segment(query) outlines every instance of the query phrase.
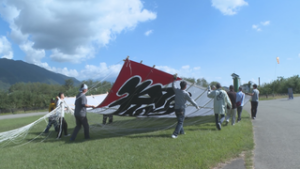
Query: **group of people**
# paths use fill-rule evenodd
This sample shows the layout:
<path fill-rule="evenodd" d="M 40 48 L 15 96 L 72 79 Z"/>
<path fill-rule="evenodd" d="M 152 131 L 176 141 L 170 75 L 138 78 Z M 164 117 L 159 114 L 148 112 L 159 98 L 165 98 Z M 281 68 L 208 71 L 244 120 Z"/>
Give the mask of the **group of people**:
<path fill-rule="evenodd" d="M 222 89 L 221 85 L 217 82 L 216 86 L 212 86 L 212 90 L 210 86 L 208 86 L 207 96 L 214 99 L 214 107 L 215 121 L 217 129 L 221 130 L 222 123 L 226 120 L 226 126 L 230 120 L 232 125 L 235 125 L 236 119 L 236 114 L 238 115 L 237 122 L 241 122 L 241 115 L 243 108 L 245 100 L 245 94 L 242 90 L 242 87 L 239 87 L 239 91 L 237 92 L 234 91 L 234 87 L 231 85 L 228 92 Z M 190 94 L 185 90 L 188 84 L 184 81 L 180 81 L 180 88 L 175 88 L 175 82 L 178 76 L 174 75 L 174 80 L 172 84 L 173 89 L 175 93 L 175 114 L 177 118 L 177 124 L 171 138 L 177 138 L 179 134 L 185 134 L 183 127 L 183 124 L 185 116 L 186 101 L 189 101 L 192 105 L 196 107 L 196 109 L 200 109 L 196 102 L 192 99 Z M 248 95 L 252 96 L 251 103 L 251 118 L 254 120 L 256 117 L 259 98 L 259 91 L 256 84 L 253 84 L 253 93 L 245 93 Z M 225 116 L 226 113 L 226 118 Z"/>
<path fill-rule="evenodd" d="M 84 129 L 84 135 L 85 139 L 90 139 L 89 130 L 89 124 L 88 124 L 86 108 L 95 108 L 95 106 L 89 105 L 87 103 L 87 99 L 85 95 L 88 90 L 88 86 L 86 84 L 82 84 L 80 88 L 79 93 L 76 97 L 74 114 L 76 122 L 76 126 L 71 136 L 70 141 L 74 141 L 78 133 L 81 128 L 82 125 Z M 67 123 L 64 118 L 65 117 L 58 117 L 58 115 L 54 114 L 49 117 L 48 125 L 44 131 L 44 133 L 48 133 L 52 125 L 54 126 L 55 130 L 58 134 L 57 133 L 57 138 L 61 138 L 63 132 L 65 137 L 70 136 L 70 134 L 68 134 L 68 127 Z M 51 112 L 58 107 L 61 107 L 64 99 L 64 93 L 59 93 L 56 99 L 55 98 L 51 99 L 49 107 L 49 112 Z M 106 124 L 107 118 L 109 119 L 109 123 L 113 123 L 113 115 L 103 115 L 103 124 Z M 61 108 L 65 109 L 65 106 Z M 58 123 L 57 121 L 58 118 Z"/>

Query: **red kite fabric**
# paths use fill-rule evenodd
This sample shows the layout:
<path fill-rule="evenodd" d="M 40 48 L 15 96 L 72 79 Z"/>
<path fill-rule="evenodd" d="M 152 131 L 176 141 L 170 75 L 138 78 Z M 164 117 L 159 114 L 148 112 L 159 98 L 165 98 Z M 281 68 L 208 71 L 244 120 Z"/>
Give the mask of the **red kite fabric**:
<path fill-rule="evenodd" d="M 124 97 L 128 94 L 124 93 L 123 95 L 118 95 L 118 91 L 133 77 L 139 77 L 140 79 L 140 83 L 144 82 L 148 80 L 152 81 L 151 85 L 162 84 L 160 85 L 164 86 L 170 83 L 174 80 L 174 76 L 165 72 L 159 70 L 152 67 L 147 66 L 140 63 L 135 62 L 128 59 L 126 59 L 124 64 L 113 86 L 108 95 L 105 99 L 101 104 L 96 107 L 100 108 L 103 107 L 108 106 L 114 102 L 115 101 Z M 177 78 L 177 80 L 182 80 L 179 78 Z"/>

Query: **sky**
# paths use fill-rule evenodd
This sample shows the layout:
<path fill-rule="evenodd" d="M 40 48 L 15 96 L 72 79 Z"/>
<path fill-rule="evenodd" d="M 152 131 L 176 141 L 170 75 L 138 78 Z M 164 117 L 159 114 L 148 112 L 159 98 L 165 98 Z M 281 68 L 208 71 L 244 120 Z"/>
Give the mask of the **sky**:
<path fill-rule="evenodd" d="M 123 64 L 123 60 L 128 56 L 132 60 L 151 66 L 155 65 L 157 69 L 173 74 L 177 73 L 181 77 L 204 78 L 208 81 L 219 81 L 224 87 L 233 84 L 231 73 L 239 74 L 242 84 L 251 81 L 258 83 L 259 77 L 261 84 L 268 83 L 280 76 L 287 78 L 298 74 L 300 59 L 300 23 L 298 17 L 300 13 L 300 0 L 291 0 L 287 3 L 280 0 L 267 0 L 263 1 L 251 0 L 192 0 L 188 1 L 160 0 L 75 0 L 71 1 L 63 0 L 45 0 L 41 1 L 29 0 L 0 0 L 0 58 L 4 58 L 23 61 L 40 66 L 49 70 L 82 80 L 92 79 L 103 80 L 110 78 L 116 78 Z M 276 62 L 276 57 L 280 58 L 280 64 Z"/>

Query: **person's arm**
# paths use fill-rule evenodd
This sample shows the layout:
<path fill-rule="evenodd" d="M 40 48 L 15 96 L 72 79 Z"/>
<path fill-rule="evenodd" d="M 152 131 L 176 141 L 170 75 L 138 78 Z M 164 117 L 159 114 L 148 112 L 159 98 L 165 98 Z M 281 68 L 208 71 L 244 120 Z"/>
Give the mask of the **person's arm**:
<path fill-rule="evenodd" d="M 49 105 L 49 112 L 51 112 L 52 104 L 51 102 Z"/>
<path fill-rule="evenodd" d="M 82 106 L 88 108 L 95 108 L 95 106 L 91 105 L 89 105 L 88 106 L 86 97 L 82 97 Z"/>
<path fill-rule="evenodd" d="M 207 97 L 212 98 L 216 97 L 215 96 L 215 93 L 217 92 L 208 90 L 207 95 Z"/>
<path fill-rule="evenodd" d="M 186 99 L 198 109 L 199 109 L 199 107 L 195 101 L 188 95 L 190 94 L 186 94 L 185 97 Z"/>
<path fill-rule="evenodd" d="M 225 101 L 231 110 L 232 107 L 232 104 L 230 99 L 229 98 L 228 94 L 225 92 L 224 91 L 225 95 Z"/>
<path fill-rule="evenodd" d="M 174 79 L 172 83 L 172 87 L 175 93 L 176 86 L 175 88 L 175 82 L 177 78 L 177 74 L 175 74 L 174 77 Z"/>

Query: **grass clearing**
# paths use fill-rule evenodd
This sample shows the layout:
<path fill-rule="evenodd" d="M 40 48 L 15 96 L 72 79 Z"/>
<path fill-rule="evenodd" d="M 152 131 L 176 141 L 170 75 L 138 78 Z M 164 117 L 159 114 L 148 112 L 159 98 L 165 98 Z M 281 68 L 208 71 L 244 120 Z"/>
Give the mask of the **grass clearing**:
<path fill-rule="evenodd" d="M 87 141 L 83 140 L 83 129 L 78 135 L 75 142 L 72 143 L 68 141 L 69 137 L 64 138 L 57 140 L 54 132 L 47 136 L 42 136 L 28 144 L 22 145 L 2 145 L 0 149 L 1 156 L 0 160 L 1 168 L 64 168 L 110 168 L 114 169 L 119 168 L 126 169 L 155 168 L 189 168 L 210 168 L 217 165 L 220 162 L 224 162 L 239 155 L 243 151 L 252 151 L 254 146 L 252 124 L 248 113 L 242 112 L 242 121 L 234 126 L 223 126 L 221 131 L 216 130 L 214 121 L 214 117 L 201 117 L 204 123 L 185 126 L 184 129 L 187 134 L 181 135 L 176 139 L 172 139 L 171 136 L 175 127 L 163 130 L 156 130 L 154 126 L 159 126 L 162 122 L 167 126 L 174 124 L 177 120 L 171 119 L 161 121 L 158 119 L 148 124 L 141 119 L 121 117 L 114 117 L 116 122 L 106 126 L 91 125 L 91 140 Z M 23 126 L 38 119 L 38 116 L 18 119 L 1 120 L 1 125 L 0 132 L 5 131 Z M 43 131 L 47 123 L 41 123 L 32 129 L 27 137 L 27 141 L 35 137 Z M 68 123 L 69 133 L 71 133 L 75 125 L 73 117 L 69 116 L 66 119 Z M 88 114 L 89 122 L 96 121 L 95 115 Z M 153 128 L 148 130 L 138 130 L 141 123 L 146 128 Z M 195 119 L 186 119 L 185 124 L 191 122 Z M 103 130 L 103 127 L 111 127 L 110 130 Z M 139 126 L 135 130 L 131 130 L 133 126 Z M 54 131 L 52 127 L 50 131 Z"/>

